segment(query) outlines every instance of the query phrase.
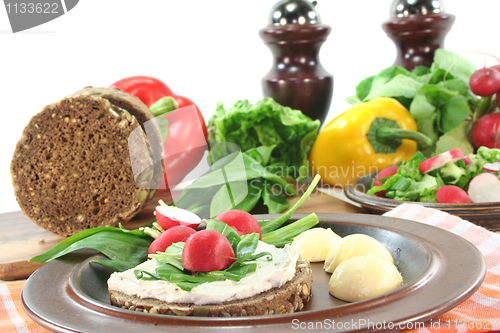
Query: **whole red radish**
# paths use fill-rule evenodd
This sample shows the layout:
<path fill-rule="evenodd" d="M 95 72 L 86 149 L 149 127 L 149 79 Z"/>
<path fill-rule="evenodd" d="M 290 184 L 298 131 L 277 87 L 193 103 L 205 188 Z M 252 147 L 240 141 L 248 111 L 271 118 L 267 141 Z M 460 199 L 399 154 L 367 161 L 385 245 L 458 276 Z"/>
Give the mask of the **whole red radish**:
<path fill-rule="evenodd" d="M 172 206 L 157 206 L 155 212 L 157 221 L 163 229 L 167 230 L 172 227 L 181 225 L 190 227 L 195 228 L 201 223 L 201 218 L 195 214 L 187 210 L 179 208 Z"/>
<path fill-rule="evenodd" d="M 497 93 L 495 98 L 497 106 L 500 107 L 500 95 L 497 91 Z M 500 74 L 500 65 L 495 65 L 490 67 L 491 68 L 497 70 Z"/>
<path fill-rule="evenodd" d="M 419 168 L 422 173 L 430 172 L 431 171 L 444 166 L 448 162 L 455 162 L 460 159 L 464 158 L 464 154 L 460 148 L 456 148 L 451 150 L 432 157 L 425 160 L 419 164 Z"/>
<path fill-rule="evenodd" d="M 213 230 L 201 230 L 190 236 L 185 243 L 182 254 L 182 261 L 183 267 L 189 270 L 205 272 L 209 271 L 222 270 L 228 267 L 236 260 L 234 251 L 228 239 L 220 232 Z"/>
<path fill-rule="evenodd" d="M 474 144 L 476 148 L 483 146 L 490 148 L 500 148 L 500 113 L 491 113 L 483 116 L 478 120 L 474 126 L 472 133 L 472 139 Z"/>
<path fill-rule="evenodd" d="M 472 92 L 477 95 L 482 96 L 490 96 L 494 94 L 500 90 L 500 71 L 493 68 L 483 68 L 476 71 L 471 75 L 470 80 L 470 87 Z"/>
<path fill-rule="evenodd" d="M 399 166 L 388 166 L 377 173 L 376 177 L 375 177 L 373 185 L 375 186 L 379 186 L 383 185 L 380 181 L 380 179 L 386 178 L 391 176 L 395 174 L 399 168 Z M 380 197 L 385 197 L 386 193 L 386 189 L 381 191 L 375 193 L 375 194 Z"/>
<path fill-rule="evenodd" d="M 257 220 L 249 213 L 243 210 L 233 209 L 224 212 L 216 216 L 215 219 L 224 222 L 237 231 L 240 236 L 245 234 L 258 233 L 260 235 L 259 239 L 262 240 L 262 235 L 261 228 Z"/>
<path fill-rule="evenodd" d="M 438 188 L 436 192 L 436 196 L 439 203 L 472 203 L 467 193 L 461 188 L 457 186 L 453 185 L 443 185 Z"/>
<path fill-rule="evenodd" d="M 469 185 L 468 194 L 470 198 L 473 203 L 496 202 L 500 202 L 500 181 L 497 176 L 491 173 L 486 172 L 480 174 L 476 176 L 470 181 Z"/>
<path fill-rule="evenodd" d="M 168 247 L 174 243 L 179 242 L 184 242 L 193 234 L 197 232 L 194 229 L 186 226 L 175 226 L 170 228 L 164 232 L 157 238 L 153 241 L 148 249 L 147 254 L 155 254 L 158 252 L 164 252 Z"/>
<path fill-rule="evenodd" d="M 495 65 L 490 67 L 492 69 L 494 69 L 500 72 L 500 65 Z"/>

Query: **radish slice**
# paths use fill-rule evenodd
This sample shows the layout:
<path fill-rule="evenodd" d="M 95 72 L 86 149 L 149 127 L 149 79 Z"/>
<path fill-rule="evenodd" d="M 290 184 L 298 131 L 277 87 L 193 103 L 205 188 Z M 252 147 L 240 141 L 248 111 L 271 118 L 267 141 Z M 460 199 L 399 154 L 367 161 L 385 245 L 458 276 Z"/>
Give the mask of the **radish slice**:
<path fill-rule="evenodd" d="M 483 170 L 490 172 L 498 172 L 500 169 L 500 163 L 498 160 L 497 162 L 491 163 L 485 163 L 483 167 Z"/>
<path fill-rule="evenodd" d="M 194 229 L 199 226 L 201 222 L 201 218 L 195 214 L 187 210 L 171 206 L 156 206 L 156 218 L 158 223 L 162 228 L 166 230 L 174 226 L 186 226 L 190 227 Z"/>
<path fill-rule="evenodd" d="M 456 148 L 447 152 L 437 155 L 426 160 L 420 163 L 419 167 L 422 173 L 426 173 L 436 169 L 444 166 L 448 162 L 455 162 L 460 159 L 464 158 L 464 155 L 460 148 Z"/>
<path fill-rule="evenodd" d="M 472 179 L 469 185 L 468 193 L 469 197 L 473 203 L 498 202 L 500 201 L 500 181 L 497 176 L 491 173 L 481 173 Z"/>
<path fill-rule="evenodd" d="M 472 160 L 471 160 L 470 156 L 465 156 L 464 159 L 464 164 L 467 165 L 468 165 L 472 164 Z"/>

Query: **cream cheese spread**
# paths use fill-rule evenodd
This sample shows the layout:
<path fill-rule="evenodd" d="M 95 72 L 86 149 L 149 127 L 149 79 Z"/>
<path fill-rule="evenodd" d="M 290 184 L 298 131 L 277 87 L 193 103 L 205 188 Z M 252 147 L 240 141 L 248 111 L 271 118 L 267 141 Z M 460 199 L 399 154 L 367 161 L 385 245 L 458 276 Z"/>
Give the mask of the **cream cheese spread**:
<path fill-rule="evenodd" d="M 239 281 L 228 280 L 204 283 L 195 287 L 190 291 L 182 290 L 174 284 L 163 280 L 156 281 L 137 279 L 134 274 L 134 269 L 141 269 L 153 273 L 158 266 L 157 259 L 149 260 L 135 267 L 124 272 L 114 272 L 108 280 L 108 289 L 143 298 L 152 298 L 171 303 L 186 303 L 198 305 L 211 304 L 219 304 L 223 302 L 245 299 L 273 288 L 279 288 L 294 277 L 296 269 L 296 263 L 299 257 L 299 253 L 294 247 L 287 245 L 283 248 L 278 248 L 260 241 L 254 253 L 269 252 L 273 258 L 270 262 L 265 256 L 254 261 L 257 265 L 256 271 L 248 274 Z"/>

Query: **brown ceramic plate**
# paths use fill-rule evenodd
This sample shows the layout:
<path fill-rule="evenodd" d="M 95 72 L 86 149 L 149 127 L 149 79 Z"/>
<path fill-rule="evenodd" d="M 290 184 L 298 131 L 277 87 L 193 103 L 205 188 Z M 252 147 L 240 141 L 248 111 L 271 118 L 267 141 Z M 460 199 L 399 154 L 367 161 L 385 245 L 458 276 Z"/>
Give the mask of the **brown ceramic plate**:
<path fill-rule="evenodd" d="M 433 203 L 428 203 L 412 202 L 430 208 L 434 208 L 460 217 L 464 219 L 493 231 L 500 231 L 500 219 L 498 219 L 500 212 L 500 202 L 484 203 L 455 204 Z M 376 174 L 374 173 L 362 177 L 347 186 L 344 191 L 347 198 L 358 203 L 372 213 L 377 214 L 382 214 L 405 202 L 366 194 L 367 190 L 371 187 L 372 181 Z"/>
<path fill-rule="evenodd" d="M 269 333 L 295 329 L 306 329 L 350 332 L 377 331 L 395 331 L 405 328 L 412 328 L 445 312 L 466 300 L 477 290 L 484 279 L 486 268 L 483 256 L 474 246 L 462 238 L 444 230 L 411 221 L 374 215 L 352 214 L 319 214 L 320 226 L 330 228 L 342 236 L 355 233 L 368 234 L 382 242 L 392 254 L 404 280 L 403 286 L 392 292 L 370 300 L 353 303 L 347 303 L 330 296 L 328 290 L 329 274 L 323 271 L 322 263 L 313 263 L 313 273 L 312 300 L 303 310 L 293 314 L 247 317 L 222 318 L 180 317 L 136 312 L 115 307 L 110 304 L 106 282 L 111 272 L 99 265 L 88 263 L 97 256 L 95 252 L 75 252 L 44 266 L 30 276 L 23 288 L 21 298 L 25 311 L 34 321 L 56 332 L 186 332 L 219 332 L 224 329 Z M 291 220 L 295 220 L 306 215 L 297 213 Z M 267 219 L 274 216 L 262 216 L 258 219 Z"/>

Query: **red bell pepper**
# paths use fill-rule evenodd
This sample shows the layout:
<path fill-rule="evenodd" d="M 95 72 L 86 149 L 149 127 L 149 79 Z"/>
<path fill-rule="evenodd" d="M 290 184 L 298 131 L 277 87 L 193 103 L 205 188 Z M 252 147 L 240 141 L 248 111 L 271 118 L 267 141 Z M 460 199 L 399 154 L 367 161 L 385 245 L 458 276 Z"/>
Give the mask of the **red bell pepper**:
<path fill-rule="evenodd" d="M 179 103 L 178 108 L 182 108 L 186 106 L 194 104 L 198 113 L 199 119 L 202 125 L 202 129 L 206 139 L 207 139 L 207 131 L 205 121 L 199 109 L 193 101 L 186 97 L 174 94 L 170 88 L 163 82 L 155 78 L 147 76 L 134 76 L 122 79 L 112 84 L 109 88 L 118 88 L 138 98 L 149 107 L 161 98 L 164 97 L 169 96 L 175 99 Z"/>
<path fill-rule="evenodd" d="M 124 91 L 138 98 L 145 104 L 149 107 L 161 98 L 167 96 L 173 96 L 173 92 L 171 90 L 166 84 L 159 80 L 155 78 L 146 76 L 134 76 L 122 79 L 112 84 L 109 88 L 116 88 Z"/>
<path fill-rule="evenodd" d="M 145 76 L 135 76 L 122 79 L 112 84 L 109 88 L 117 88 L 137 97 L 149 107 L 156 116 L 162 115 L 168 122 L 168 133 L 164 144 L 165 172 L 165 185 L 166 189 L 172 188 L 176 185 L 197 166 L 203 156 L 206 148 L 207 132 L 205 121 L 198 107 L 191 100 L 186 97 L 174 94 L 170 88 L 164 83 L 156 78 Z M 170 102 L 167 97 L 171 97 L 178 103 L 177 110 L 175 110 L 175 103 Z"/>

